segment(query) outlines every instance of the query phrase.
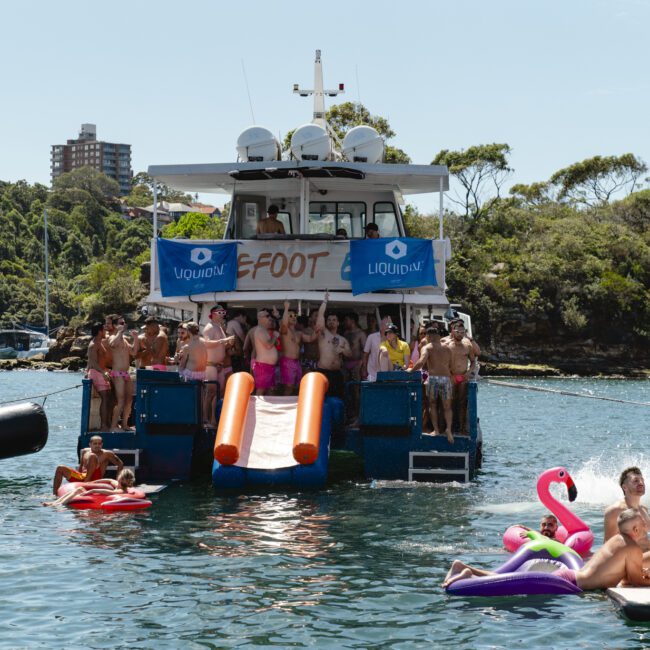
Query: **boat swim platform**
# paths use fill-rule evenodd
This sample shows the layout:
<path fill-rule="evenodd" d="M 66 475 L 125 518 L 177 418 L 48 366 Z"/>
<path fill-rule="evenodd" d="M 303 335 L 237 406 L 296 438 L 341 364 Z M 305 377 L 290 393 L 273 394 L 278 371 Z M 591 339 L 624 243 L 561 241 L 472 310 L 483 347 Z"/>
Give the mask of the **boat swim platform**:
<path fill-rule="evenodd" d="M 334 397 L 325 397 L 321 422 L 311 427 L 319 430 L 322 448 L 316 457 L 325 464 L 330 451 L 353 452 L 361 462 L 363 476 L 368 480 L 461 483 L 473 481 L 481 465 L 482 451 L 482 436 L 477 414 L 477 385 L 473 381 L 468 384 L 467 420 L 470 435 L 454 434 L 454 443 L 450 444 L 444 435 L 433 435 L 423 430 L 422 415 L 423 390 L 420 372 L 391 371 L 378 373 L 376 382 L 350 382 L 346 389 L 346 398 L 358 390 L 357 406 L 351 411 L 349 403 Z M 221 463 L 216 468 L 214 454 L 217 431 L 205 428 L 202 413 L 202 383 L 195 381 L 181 381 L 178 373 L 138 369 L 136 380 L 134 416 L 135 430 L 102 431 L 97 428 L 96 407 L 90 380 L 82 380 L 83 389 L 80 433 L 77 450 L 87 446 L 92 435 L 101 434 L 106 449 L 113 449 L 126 466 L 135 469 L 137 481 L 155 485 L 202 476 L 223 475 L 224 480 L 213 481 L 216 487 L 242 488 L 242 480 L 235 473 L 261 475 L 255 481 L 243 480 L 244 485 L 283 484 L 315 487 L 315 483 L 324 486 L 330 477 L 321 468 L 311 477 L 288 477 L 288 473 L 308 474 L 309 463 L 296 465 L 294 460 L 280 463 L 274 468 L 259 466 L 256 461 L 246 468 Z M 279 428 L 286 438 L 285 458 L 291 454 L 294 431 L 294 421 L 282 424 L 276 412 L 258 416 Z M 248 438 L 242 437 L 241 464 L 249 464 L 251 447 Z M 225 395 L 215 414 L 220 426 L 227 400 Z M 250 394 L 242 394 L 241 401 L 248 406 Z M 317 404 L 313 401 L 305 412 L 310 414 Z M 237 373 L 229 380 L 228 385 L 241 373 Z M 351 422 L 345 423 L 346 414 Z"/>
<path fill-rule="evenodd" d="M 650 588 L 646 587 L 619 587 L 606 589 L 606 594 L 620 609 L 627 618 L 634 621 L 650 621 Z"/>

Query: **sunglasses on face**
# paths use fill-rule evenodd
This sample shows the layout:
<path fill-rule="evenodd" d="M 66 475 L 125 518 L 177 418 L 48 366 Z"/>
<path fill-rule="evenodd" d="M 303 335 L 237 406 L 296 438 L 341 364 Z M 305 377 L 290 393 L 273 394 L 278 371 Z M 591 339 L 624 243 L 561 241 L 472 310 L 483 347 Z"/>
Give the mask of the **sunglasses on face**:
<path fill-rule="evenodd" d="M 118 325 L 124 325 L 126 324 L 125 321 L 118 321 Z"/>

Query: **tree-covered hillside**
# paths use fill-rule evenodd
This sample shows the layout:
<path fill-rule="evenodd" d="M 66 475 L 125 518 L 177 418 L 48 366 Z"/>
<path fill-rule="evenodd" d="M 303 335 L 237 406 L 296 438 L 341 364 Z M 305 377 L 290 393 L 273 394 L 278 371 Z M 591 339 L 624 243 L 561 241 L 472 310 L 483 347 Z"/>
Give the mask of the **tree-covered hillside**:
<path fill-rule="evenodd" d="M 503 190 L 515 171 L 510 166 L 510 147 L 505 143 L 473 146 L 466 150 L 438 152 L 431 164 L 447 164 L 457 189 L 448 195 L 445 231 L 451 239 L 453 255 L 446 268 L 449 300 L 460 303 L 473 315 L 477 336 L 484 346 L 496 352 L 525 346 L 532 357 L 544 358 L 549 348 L 575 344 L 602 351 L 614 345 L 647 356 L 650 349 L 650 194 L 645 163 L 630 153 L 619 156 L 596 156 L 559 170 L 548 179 L 527 185 L 515 184 L 504 197 Z M 145 219 L 125 219 L 114 197 L 119 195 L 115 183 L 92 169 L 84 168 L 59 177 L 51 190 L 38 184 L 0 182 L 0 327 L 15 322 L 42 325 L 44 308 L 43 215 L 47 207 L 49 226 L 51 325 L 85 323 L 109 312 L 133 312 L 146 290 L 141 280 L 141 265 L 148 260 L 152 224 Z M 223 234 L 223 222 L 191 212 L 164 229 L 163 237 L 218 238 Z M 353 125 L 368 120 L 389 137 L 395 136 L 386 120 L 372 115 L 361 104 L 342 104 L 327 113 L 340 137 Z M 438 215 L 421 215 L 409 206 L 405 215 L 412 236 L 438 237 Z M 151 179 L 143 173 L 136 175 L 129 204 L 143 206 L 152 202 Z M 163 186 L 160 198 L 175 200 L 191 199 Z M 390 151 L 390 162 L 401 162 L 408 159 L 399 149 Z"/>

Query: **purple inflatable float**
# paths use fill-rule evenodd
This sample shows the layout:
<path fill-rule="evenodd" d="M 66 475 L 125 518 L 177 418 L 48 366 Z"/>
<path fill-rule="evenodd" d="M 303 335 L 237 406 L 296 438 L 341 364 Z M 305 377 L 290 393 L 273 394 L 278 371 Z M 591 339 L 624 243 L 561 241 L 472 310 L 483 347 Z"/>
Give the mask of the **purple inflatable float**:
<path fill-rule="evenodd" d="M 577 570 L 583 566 L 583 561 L 575 551 L 556 541 L 547 538 L 535 531 L 529 531 L 528 535 L 531 539 L 491 575 L 455 581 L 446 588 L 447 594 L 464 596 L 499 596 L 541 594 L 557 595 L 581 593 L 580 589 L 571 582 L 552 573 L 560 569 L 567 569 Z"/>

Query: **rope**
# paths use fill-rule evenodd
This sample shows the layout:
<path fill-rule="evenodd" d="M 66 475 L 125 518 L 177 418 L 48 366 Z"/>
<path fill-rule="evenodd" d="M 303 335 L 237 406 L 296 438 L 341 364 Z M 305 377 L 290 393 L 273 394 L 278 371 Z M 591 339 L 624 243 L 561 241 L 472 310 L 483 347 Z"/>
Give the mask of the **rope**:
<path fill-rule="evenodd" d="M 546 392 L 568 396 L 586 398 L 613 402 L 627 404 L 650 407 L 650 403 L 646 402 L 641 402 L 601 396 L 590 395 L 569 391 L 533 386 L 525 384 L 516 384 L 497 380 L 487 379 L 482 379 L 489 384 L 497 385 L 515 389 L 528 390 L 540 392 Z"/>
<path fill-rule="evenodd" d="M 73 386 L 59 390 L 44 394 L 34 396 L 30 397 L 26 397 L 0 402 L 0 406 L 13 403 L 30 400 L 30 401 L 42 398 L 44 399 L 43 406 L 49 396 L 64 392 L 70 390 L 78 388 L 82 386 L 82 384 L 78 384 Z"/>

